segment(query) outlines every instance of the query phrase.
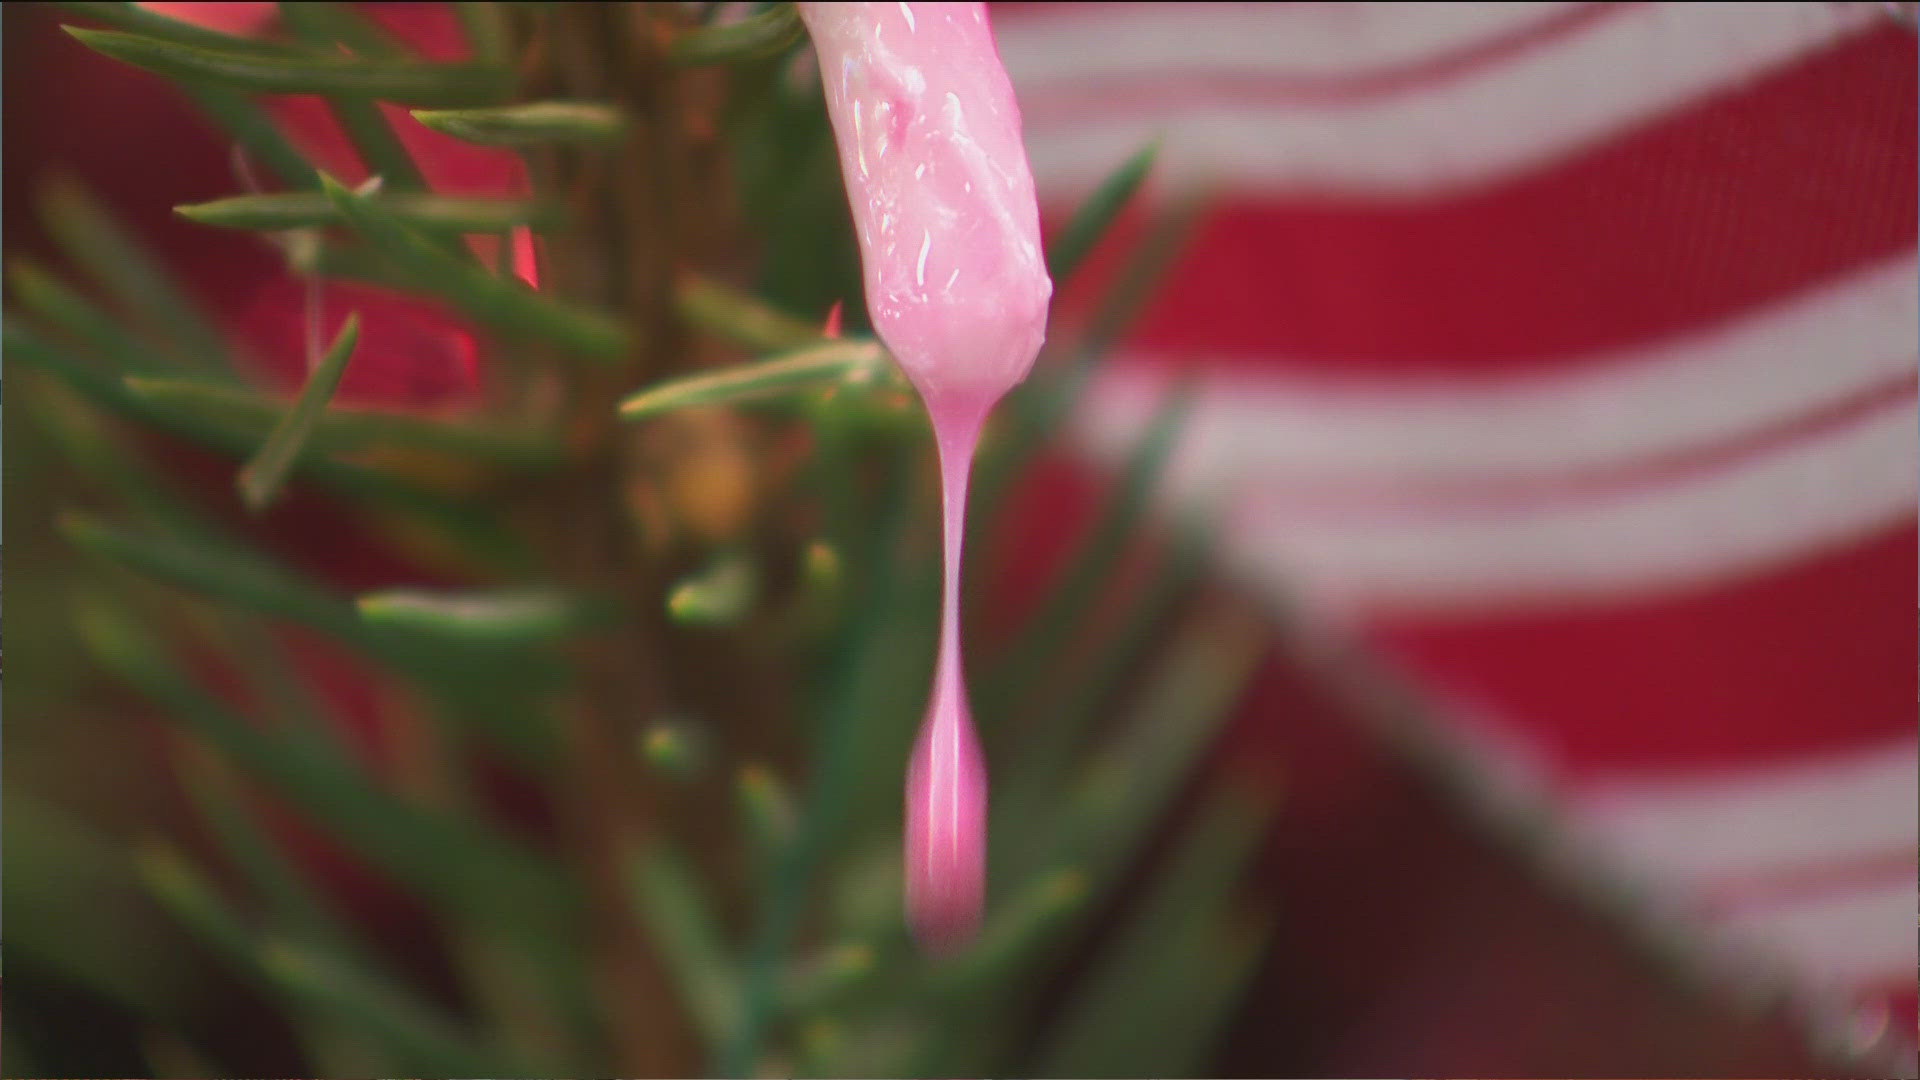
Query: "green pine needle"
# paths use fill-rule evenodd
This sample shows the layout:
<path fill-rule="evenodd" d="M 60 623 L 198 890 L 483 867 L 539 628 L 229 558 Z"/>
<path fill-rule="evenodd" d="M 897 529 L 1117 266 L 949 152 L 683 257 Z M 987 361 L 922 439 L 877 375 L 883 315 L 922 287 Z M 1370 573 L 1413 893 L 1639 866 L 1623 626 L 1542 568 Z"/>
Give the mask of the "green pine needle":
<path fill-rule="evenodd" d="M 1091 877 L 1081 868 L 1071 866 L 1040 874 L 1014 888 L 1011 898 L 992 914 L 975 942 L 962 954 L 925 972 L 921 1008 L 941 1018 L 912 1057 L 898 1069 L 898 1075 L 993 1075 L 988 1065 L 999 1053 L 1023 1001 L 1006 990 L 1030 982 L 1035 963 L 1046 954 L 1046 946 L 1057 943 L 1071 918 L 1082 910 L 1091 892 Z"/>
<path fill-rule="evenodd" d="M 661 775 L 684 781 L 697 778 L 703 773 L 711 757 L 711 736 L 705 727 L 681 720 L 663 719 L 652 723 L 641 732 L 638 742 L 639 754 L 649 768 Z"/>
<path fill-rule="evenodd" d="M 181 785 L 218 844 L 229 866 L 239 870 L 267 911 L 266 928 L 289 935 L 316 948 L 342 955 L 364 965 L 367 954 L 351 929 L 331 911 L 322 895 L 248 810 L 242 787 L 226 766 L 210 755 L 188 751 L 179 755 Z M 331 1018 L 317 1017 L 296 1023 L 304 1047 L 316 1063 L 335 1067 L 328 1075 L 357 1075 L 370 1070 L 391 1071 L 391 1060 L 365 1057 L 372 1048 L 362 1045 L 363 1027 L 347 1030 Z M 310 1012 L 304 1006 L 296 1005 L 296 1012 Z"/>
<path fill-rule="evenodd" d="M 73 545 L 96 557 L 132 568 L 191 592 L 238 605 L 245 609 L 314 627 L 346 640 L 365 639 L 352 609 L 280 567 L 248 552 L 211 547 L 204 542 L 141 534 L 113 527 L 86 513 L 68 512 L 59 517 L 59 529 Z"/>
<path fill-rule="evenodd" d="M 501 4 L 490 0 L 459 0 L 454 6 L 474 55 L 484 61 L 498 63 L 508 60 L 510 40 L 505 13 Z"/>
<path fill-rule="evenodd" d="M 99 53 L 143 69 L 190 83 L 201 83 L 258 94 L 292 94 L 345 95 L 429 107 L 464 107 L 498 103 L 511 92 L 507 71 L 490 65 L 467 63 L 452 64 L 331 57 L 284 56 L 198 46 L 120 32 L 68 27 L 66 32 Z"/>
<path fill-rule="evenodd" d="M 546 101 L 486 108 L 412 111 L 413 118 L 429 128 L 459 139 L 481 145 L 521 148 L 561 144 L 586 144 L 611 142 L 621 137 L 627 128 L 626 117 L 612 106 L 596 102 L 564 101 Z"/>
<path fill-rule="evenodd" d="M 330 100 L 330 108 L 372 176 L 379 176 L 387 188 L 395 192 L 416 192 L 426 190 L 427 184 L 423 174 L 385 116 L 374 101 L 340 96 Z"/>
<path fill-rule="evenodd" d="M 843 385 L 869 385 L 893 370 L 886 351 L 876 340 L 851 338 L 824 342 L 761 361 L 675 379 L 635 394 L 621 403 L 620 414 L 626 420 L 639 420 L 686 407 L 742 403 L 770 397 Z"/>
<path fill-rule="evenodd" d="M 670 59 L 683 64 L 731 63 L 765 58 L 779 54 L 799 41 L 805 33 L 795 4 L 782 2 L 774 4 L 764 11 L 730 25 L 703 27 L 687 31 L 677 37 L 669 48 Z"/>
<path fill-rule="evenodd" d="M 331 731 L 263 727 L 193 683 L 174 666 L 164 649 L 121 612 L 95 604 L 79 611 L 81 637 L 103 667 L 182 721 L 239 768 L 277 790 L 375 866 L 444 907 L 470 913 L 530 942 L 553 941 L 577 914 L 577 901 L 561 871 L 521 844 L 463 821 L 407 804 L 373 782 Z"/>
<path fill-rule="evenodd" d="M 287 265 L 296 276 L 342 280 L 399 291 L 410 291 L 417 288 L 414 276 L 370 245 L 331 241 L 314 232 L 297 232 L 287 234 Z"/>
<path fill-rule="evenodd" d="M 1168 655 L 1135 701 L 1123 731 L 1091 761 L 1082 782 L 1071 788 L 1056 820 L 1060 830 L 1053 839 L 1065 856 L 1083 860 L 1103 883 L 1141 846 L 1232 712 L 1269 647 L 1269 631 L 1263 622 L 1243 615 L 1202 613 L 1170 643 Z M 1005 815 L 1018 808 L 1010 807 L 992 819 L 993 827 L 1009 830 L 1019 820 Z"/>
<path fill-rule="evenodd" d="M 150 405 L 109 379 L 82 380 L 49 385 L 33 417 L 84 475 L 166 532 L 187 538 L 202 536 L 219 545 L 221 532 L 209 524 L 145 455 L 137 454 L 80 399 L 120 410 L 157 428 L 204 437 L 205 442 L 239 453 L 258 446 L 284 409 L 283 403 L 231 386 L 215 386 L 215 390 L 248 397 L 248 423 L 226 427 L 195 427 L 222 420 L 181 417 L 161 404 Z M 511 567 L 525 559 L 504 549 L 503 540 L 510 540 L 499 524 L 432 501 L 408 506 L 425 514 L 423 524 L 445 529 L 445 538 L 466 548 L 471 555 Z M 376 484 L 382 476 L 341 471 L 332 457 L 323 457 L 310 465 L 318 479 L 350 493 L 386 501 L 400 497 Z M 43 356 L 60 356 L 57 351 L 42 347 L 16 325 L 7 325 L 6 356 L 49 368 Z M 314 441 L 326 445 L 326 422 L 349 417 L 341 413 L 328 413 Z M 371 421 L 415 421 L 374 412 Z M 70 374 L 52 366 L 53 374 L 64 379 Z M 374 438 L 373 446 L 395 443 Z M 21 337 L 32 343 L 23 353 Z"/>
<path fill-rule="evenodd" d="M 562 453 L 557 441 L 472 421 L 438 420 L 378 409 L 337 406 L 319 414 L 306 444 L 305 454 L 322 457 L 345 456 L 385 449 L 435 454 L 463 461 L 525 470 L 548 468 L 558 461 Z M 123 382 L 125 392 L 150 410 L 229 434 L 232 438 L 257 446 L 289 408 L 285 398 L 268 392 L 198 380 L 128 377 Z"/>
<path fill-rule="evenodd" d="M 359 316 L 356 312 L 347 318 L 334 342 L 313 370 L 293 406 L 275 426 L 260 449 L 238 472 L 237 486 L 243 502 L 250 511 L 257 513 L 266 509 L 274 501 L 339 385 L 358 340 Z"/>
<path fill-rule="evenodd" d="M 190 1011 L 192 954 L 151 932 L 151 902 L 127 857 L 126 844 L 102 831 L 91 817 L 62 805 L 73 793 L 41 794 L 41 789 L 67 786 L 18 774 L 7 786 L 4 811 L 6 950 L 17 974 L 29 961 L 63 982 L 103 1002 L 161 1024 L 177 1023 Z M 10 1056 L 4 1066 L 14 1076 L 54 1076 L 56 1072 L 35 1073 Z M 18 1026 L 24 1010 L 7 1009 L 6 1023 Z M 57 1042 L 40 1047 L 66 1061 Z"/>
<path fill-rule="evenodd" d="M 324 415 L 311 443 L 316 455 L 305 465 L 316 481 L 341 494 L 405 514 L 443 542 L 484 563 L 517 570 L 527 563 L 524 544 L 499 518 L 460 500 L 406 483 L 334 455 L 383 448 L 431 451 L 458 459 L 488 461 L 518 469 L 544 469 L 556 459 L 557 448 L 549 442 L 380 412 L 332 409 Z M 241 388 L 181 380 L 122 379 L 78 362 L 70 350 L 51 344 L 11 317 L 3 331 L 5 357 L 44 370 L 81 398 L 102 409 L 241 457 L 256 450 L 286 406 L 283 400 Z M 115 486 L 135 492 L 129 500 L 160 521 L 176 520 L 181 503 L 156 491 L 152 484 L 121 484 L 116 476 Z M 82 438 L 78 444 L 92 453 L 99 440 Z"/>
<path fill-rule="evenodd" d="M 573 307 L 524 286 L 521 282 L 500 277 L 452 255 L 381 205 L 372 194 L 357 193 L 323 174 L 321 187 L 338 211 L 378 254 L 416 286 L 459 308 L 478 321 L 523 340 L 550 342 L 577 354 L 610 361 L 624 356 L 631 346 L 627 328 L 609 316 Z"/>
<path fill-rule="evenodd" d="M 1017 966 L 1029 961 L 1041 945 L 1055 939 L 1064 921 L 1080 911 L 1089 895 L 1090 878 L 1082 869 L 1069 867 L 1043 874 L 1018 891 L 987 919 L 978 939 L 950 964 L 934 968 L 932 990 L 942 998 L 989 992 L 1006 981 Z"/>
<path fill-rule="evenodd" d="M 453 643 L 491 646 L 523 646 L 560 640 L 593 621 L 593 615 L 585 606 L 557 594 L 534 591 L 460 594 L 432 593 L 415 590 L 397 590 L 363 595 L 355 602 L 359 614 L 369 625 Z"/>
<path fill-rule="evenodd" d="M 317 183 L 317 173 L 261 108 L 236 89 L 203 83 L 185 83 L 183 90 L 243 147 L 291 188 L 313 188 Z M 272 58 L 296 55 L 289 46 L 263 39 L 230 35 L 163 15 L 142 4 L 123 2 L 67 2 L 59 4 L 63 9 L 93 19 L 115 29 L 173 44 L 232 53 L 255 53 Z"/>
<path fill-rule="evenodd" d="M 234 139 L 240 149 L 257 161 L 290 188 L 306 190 L 318 188 L 318 173 L 302 151 L 295 147 L 273 119 L 243 91 L 207 83 L 181 83 L 184 92 Z"/>
<path fill-rule="evenodd" d="M 90 402 L 108 411 L 139 420 L 220 448 L 243 451 L 252 445 L 236 437 L 233 431 L 201 417 L 153 406 L 128 389 L 127 378 L 85 361 L 74 349 L 57 343 L 32 330 L 17 318 L 9 318 L 4 329 L 4 353 L 8 362 L 17 362 L 46 371 Z"/>
<path fill-rule="evenodd" d="M 820 330 L 724 283 L 696 274 L 684 274 L 676 284 L 675 295 L 676 306 L 681 316 L 694 326 L 757 352 L 777 352 L 819 343 L 824 339 Z"/>
<path fill-rule="evenodd" d="M 235 89 L 202 83 L 186 83 L 182 89 L 242 146 L 291 188 L 313 188 L 317 183 L 317 173 L 261 108 Z M 142 4 L 125 2 L 77 2 L 66 0 L 58 6 L 118 30 L 165 42 L 231 53 L 256 53 L 274 58 L 295 55 L 291 47 L 263 39 L 229 35 L 164 15 Z"/>
<path fill-rule="evenodd" d="M 1105 179 L 1081 205 L 1047 250 L 1048 271 L 1057 289 L 1074 274 L 1089 253 L 1107 233 L 1120 212 L 1137 192 L 1157 158 L 1159 145 L 1157 141 L 1138 151 Z"/>
<path fill-rule="evenodd" d="M 523 225 L 547 231 L 559 226 L 560 210 L 550 203 L 522 200 L 403 193 L 375 195 L 372 200 L 399 222 L 423 232 L 442 234 L 494 234 Z M 350 220 L 323 193 L 302 191 L 238 196 L 174 207 L 175 213 L 204 225 L 242 230 L 279 231 L 342 226 Z"/>
<path fill-rule="evenodd" d="M 172 848 L 158 843 L 150 843 L 134 849 L 133 861 L 139 876 L 159 902 L 181 922 L 231 960 L 245 965 L 253 956 L 250 930 L 208 881 Z"/>
<path fill-rule="evenodd" d="M 1002 665 L 989 680 L 995 691 L 988 698 L 995 714 L 1010 703 L 1014 695 L 1040 684 L 1039 673 L 1056 670 L 1085 618 L 1115 576 L 1130 540 L 1137 535 L 1150 499 L 1193 402 L 1192 385 L 1183 383 L 1168 395 L 1124 465 L 1106 503 L 1061 578 L 1050 589 L 1038 610 L 1004 651 Z"/>
<path fill-rule="evenodd" d="M 385 30 L 348 5 L 324 0 L 305 0 L 293 3 L 284 2 L 277 5 L 280 23 L 302 40 L 324 52 L 330 52 L 335 44 L 363 57 L 395 58 L 409 56 L 409 49 Z"/>
<path fill-rule="evenodd" d="M 71 181 L 50 184 L 43 203 L 47 225 L 66 251 L 122 305 L 166 338 L 173 354 L 191 367 L 220 372 L 232 367 L 225 336 L 175 282 L 172 275 L 107 210 Z"/>
<path fill-rule="evenodd" d="M 876 975 L 882 971 L 876 948 L 867 942 L 847 942 L 830 949 L 822 956 L 799 964 L 782 985 L 779 1006 L 781 1013 L 790 1016 L 804 1016 L 828 1011 L 854 995 L 871 989 Z"/>
<path fill-rule="evenodd" d="M 496 655 L 449 647 L 447 642 L 370 624 L 351 606 L 254 551 L 206 537 L 183 537 L 117 529 L 83 513 L 69 512 L 60 516 L 59 527 L 69 542 L 92 556 L 116 563 L 183 590 L 248 611 L 304 625 L 384 661 L 431 688 L 451 714 L 483 727 L 531 761 L 544 760 L 546 730 L 527 722 L 530 699 L 546 692 L 555 675 L 550 664 L 535 654 L 513 653 L 509 664 Z"/>
<path fill-rule="evenodd" d="M 287 857 L 278 844 L 244 808 L 242 790 L 223 764 L 201 754 L 182 754 L 181 786 L 232 866 L 240 870 L 282 926 L 310 941 L 323 942 L 335 949 L 357 949 L 352 932 L 327 906 L 313 885 Z"/>
<path fill-rule="evenodd" d="M 721 1075 L 748 1075 L 759 1061 L 780 994 L 780 963 L 799 927 L 824 855 L 845 839 L 843 832 L 864 779 L 862 757 L 872 749 L 868 733 L 902 718 L 877 704 L 906 664 L 927 662 L 900 655 L 906 649 L 921 652 L 905 618 L 923 619 L 932 608 L 914 602 L 910 568 L 926 569 L 905 540 L 914 506 L 902 471 L 890 475 L 875 524 L 860 526 L 842 536 L 850 565 L 869 566 L 868 586 L 852 609 L 852 623 L 840 636 L 812 744 L 799 840 L 766 878 L 746 966 L 741 1023 L 715 1056 L 715 1071 Z M 830 477 L 852 467 L 859 451 L 828 428 L 821 457 Z M 905 760 L 905 742 L 898 760 Z"/>
<path fill-rule="evenodd" d="M 771 868 L 783 857 L 798 836 L 798 813 L 790 793 L 773 771 L 760 763 L 741 767 L 736 779 L 736 792 L 746 830 L 757 856 L 766 867 Z"/>
<path fill-rule="evenodd" d="M 1254 921 L 1229 910 L 1232 897 L 1263 837 L 1272 809 L 1231 794 L 1212 798 L 1166 867 L 1155 873 L 1128 924 L 1097 959 L 1086 987 L 1070 1002 L 1065 1017 L 1040 1054 L 1035 1076 L 1190 1075 L 1201 1072 L 1237 996 L 1259 963 L 1271 914 Z"/>
<path fill-rule="evenodd" d="M 148 5 L 128 2 L 80 2 L 76 0 L 62 0 L 57 6 L 72 13 L 93 19 L 117 30 L 171 43 L 206 49 L 277 56 L 294 56 L 294 50 L 283 44 L 264 39 L 232 35 L 171 17 L 151 9 Z"/>
<path fill-rule="evenodd" d="M 80 295 L 55 276 L 33 264 L 17 263 L 10 268 L 8 276 L 14 295 L 25 309 L 61 331 L 68 339 L 81 346 L 97 361 L 103 361 L 127 372 L 155 372 L 165 366 L 156 349 L 124 327 L 124 321 Z"/>
<path fill-rule="evenodd" d="M 718 557 L 704 570 L 680 581 L 670 590 L 666 605 L 669 616 L 676 622 L 689 625 L 720 626 L 735 623 L 749 613 L 757 598 L 759 590 L 758 574 L 753 563 L 743 555 L 727 553 Z"/>
<path fill-rule="evenodd" d="M 842 559 L 834 546 L 824 541 L 815 541 L 807 545 L 804 554 L 802 568 L 802 582 L 809 594 L 825 596 L 831 595 L 839 590 L 843 581 L 844 569 Z"/>
<path fill-rule="evenodd" d="M 697 879 L 680 856 L 658 843 L 634 861 L 631 878 L 637 911 L 676 982 L 697 1027 L 705 1038 L 716 1044 L 735 1027 L 740 1006 L 738 979 L 726 955 L 719 928 L 713 920 L 713 907 L 701 894 Z"/>
<path fill-rule="evenodd" d="M 261 971 L 291 997 L 374 1038 L 409 1067 L 409 1076 L 535 1075 L 527 1066 L 514 1061 L 512 1054 L 470 1031 L 440 1009 L 407 990 L 335 954 L 324 954 L 287 941 L 267 938 L 255 950 Z"/>
<path fill-rule="evenodd" d="M 118 377 L 80 359 L 73 350 L 26 326 L 23 320 L 9 311 L 0 330 L 1 349 L 7 363 L 17 362 L 49 373 L 91 401 L 111 409 L 128 405 L 128 399 Z"/>
<path fill-rule="evenodd" d="M 1096 645 L 1081 677 L 1066 689 L 1064 700 L 1044 706 L 1053 721 L 1034 730 L 1030 739 L 1023 740 L 1004 784 L 1011 802 L 1025 795 L 1042 800 L 1067 771 L 1075 754 L 1099 717 L 1099 710 L 1151 652 L 1155 642 L 1204 573 L 1206 560 L 1203 538 L 1195 529 L 1181 529 L 1171 542 L 1171 548 L 1127 610 L 1114 617 L 1109 635 Z"/>
<path fill-rule="evenodd" d="M 394 191 L 422 191 L 427 187 L 423 174 L 383 112 L 371 98 L 339 95 L 331 99 L 328 105 L 367 168 Z M 322 56 L 334 54 L 336 46 L 342 46 L 361 57 L 391 60 L 405 57 L 407 51 L 375 25 L 347 7 L 324 0 L 304 0 L 298 3 L 280 3 L 278 7 L 281 24 Z"/>
<path fill-rule="evenodd" d="M 50 384 L 29 417 L 86 486 L 100 490 L 141 518 L 183 535 L 208 531 L 203 517 L 182 494 L 178 485 L 157 470 L 149 456 L 135 452 L 129 444 L 128 432 L 110 423 L 65 388 Z"/>

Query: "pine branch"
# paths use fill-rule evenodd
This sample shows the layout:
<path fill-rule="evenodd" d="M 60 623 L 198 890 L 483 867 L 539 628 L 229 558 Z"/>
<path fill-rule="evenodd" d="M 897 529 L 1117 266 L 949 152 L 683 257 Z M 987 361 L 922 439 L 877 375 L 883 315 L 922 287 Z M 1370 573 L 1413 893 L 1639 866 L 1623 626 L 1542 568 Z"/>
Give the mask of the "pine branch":
<path fill-rule="evenodd" d="M 753 364 L 736 365 L 711 373 L 683 377 L 631 396 L 621 403 L 620 416 L 627 420 L 638 420 L 681 408 L 721 404 L 738 404 L 766 397 L 843 385 L 858 386 L 873 384 L 893 370 L 886 352 L 875 340 L 828 341 Z"/>
<path fill-rule="evenodd" d="M 358 341 L 359 319 L 356 313 L 349 316 L 341 328 L 334 343 L 319 360 L 294 404 L 274 426 L 261 448 L 239 471 L 237 484 L 243 503 L 253 512 L 261 512 L 273 501 L 312 434 L 341 380 Z"/>
<path fill-rule="evenodd" d="M 419 106 L 465 107 L 497 103 L 507 95 L 504 71 L 486 64 L 452 64 L 264 54 L 257 50 L 217 49 L 118 32 L 66 27 L 66 32 L 94 51 L 137 67 L 180 80 L 259 94 L 308 94 L 353 96 Z"/>
<path fill-rule="evenodd" d="M 598 102 L 548 101 L 487 108 L 443 110 L 415 110 L 412 117 L 431 129 L 479 145 L 507 147 L 533 147 L 574 144 L 590 145 L 618 141 L 629 127 L 625 116 L 610 106 Z"/>
<path fill-rule="evenodd" d="M 447 301 L 479 322 L 518 339 L 552 343 L 568 351 L 606 361 L 617 360 L 633 347 L 626 329 L 604 314 L 571 307 L 515 281 L 496 276 L 447 253 L 367 194 L 354 192 L 323 174 L 322 188 L 332 205 L 386 262 L 417 288 Z"/>
<path fill-rule="evenodd" d="M 689 65 L 740 62 L 767 58 L 785 50 L 804 38 L 804 30 L 794 3 L 781 2 L 769 5 L 766 10 L 728 25 L 709 26 L 687 31 L 675 39 L 668 53 L 675 62 Z"/>
<path fill-rule="evenodd" d="M 341 457 L 387 451 L 435 454 L 458 460 L 520 470 L 542 470 L 556 466 L 565 456 L 557 439 L 519 433 L 471 420 L 435 420 L 387 410 L 343 406 L 329 409 L 317 417 L 305 449 L 314 454 Z M 205 381 L 130 376 L 123 380 L 124 393 L 151 413 L 172 416 L 187 425 L 200 425 L 232 434 L 236 440 L 259 443 L 288 406 L 283 396 Z"/>

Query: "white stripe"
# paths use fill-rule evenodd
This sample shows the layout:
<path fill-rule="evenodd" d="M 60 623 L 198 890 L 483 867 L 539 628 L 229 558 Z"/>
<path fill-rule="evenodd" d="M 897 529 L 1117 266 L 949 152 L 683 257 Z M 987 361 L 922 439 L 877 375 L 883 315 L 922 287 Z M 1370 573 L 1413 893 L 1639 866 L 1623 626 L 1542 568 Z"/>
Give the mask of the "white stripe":
<path fill-rule="evenodd" d="M 1872 5 L 1827 3 L 1673 3 L 1632 10 L 1576 34 L 1459 78 L 1378 99 L 1285 109 L 1269 104 L 1207 104 L 1119 117 L 1082 117 L 1048 112 L 1045 85 L 1031 70 L 1011 72 L 1027 111 L 1026 144 L 1042 198 L 1077 199 L 1150 138 L 1162 138 L 1158 179 L 1174 189 L 1224 184 L 1259 189 L 1314 189 L 1381 196 L 1425 196 L 1485 183 L 1562 158 L 1873 25 L 1881 17 Z"/>
<path fill-rule="evenodd" d="M 1521 31 L 1580 5 L 1576 3 L 1459 3 L 1384 2 L 1344 4 L 1200 3 L 1136 3 L 1124 5 L 1051 5 L 996 19 L 995 30 L 1001 59 L 1016 82 L 1102 76 L 1150 76 L 1164 72 L 1195 70 L 1300 76 L 1353 76 L 1420 63 Z"/>
<path fill-rule="evenodd" d="M 1835 428 L 1754 455 L 1709 473 L 1653 483 L 1572 503 L 1511 508 L 1414 511 L 1381 518 L 1316 517 L 1274 501 L 1248 509 L 1227 527 L 1225 556 L 1260 585 L 1288 591 L 1301 590 L 1332 606 L 1407 612 L 1616 601 L 1632 594 L 1700 584 L 1746 574 L 1859 539 L 1912 519 L 1917 491 L 1915 461 L 1920 445 L 1913 397 L 1909 395 Z"/>
<path fill-rule="evenodd" d="M 1788 907 L 1771 908 L 1721 923 L 1715 936 L 1730 946 L 1755 948 L 1778 958 L 1803 984 L 1819 990 L 1843 991 L 1896 978 L 1912 977 L 1920 960 L 1915 923 L 1920 894 L 1914 882 L 1906 881 L 1824 897 Z"/>
<path fill-rule="evenodd" d="M 1660 781 L 1614 781 L 1572 793 L 1566 813 L 1573 829 L 1604 856 L 1671 887 L 1701 889 L 1805 866 L 1874 858 L 1914 848 L 1920 829 L 1920 745 L 1906 740 L 1822 760 L 1798 761 L 1783 767 L 1743 771 L 1733 776 Z"/>
<path fill-rule="evenodd" d="M 1256 475 L 1264 481 L 1382 479 L 1405 484 L 1442 480 L 1509 479 L 1625 467 L 1738 439 L 1851 400 L 1913 372 L 1920 347 L 1920 266 L 1911 251 L 1785 303 L 1677 340 L 1572 362 L 1550 374 L 1506 379 L 1498 383 L 1424 380 L 1344 386 L 1269 370 L 1228 370 L 1208 380 L 1181 451 L 1184 466 L 1216 488 Z M 1117 459 L 1137 440 L 1161 398 L 1165 381 L 1155 373 L 1182 365 L 1116 365 L 1090 393 L 1076 419 L 1078 435 L 1095 455 Z"/>

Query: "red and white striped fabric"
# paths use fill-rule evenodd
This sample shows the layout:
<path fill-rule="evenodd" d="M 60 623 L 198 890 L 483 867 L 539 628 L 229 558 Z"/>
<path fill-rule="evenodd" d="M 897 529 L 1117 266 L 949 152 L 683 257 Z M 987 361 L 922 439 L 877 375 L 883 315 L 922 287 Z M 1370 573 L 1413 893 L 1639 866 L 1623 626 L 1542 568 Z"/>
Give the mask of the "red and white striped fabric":
<path fill-rule="evenodd" d="M 1803 992 L 1911 1040 L 1916 980 L 1916 558 L 1916 356 L 1918 352 L 1915 37 L 1875 3 L 1181 4 L 1003 5 L 996 32 L 1021 99 L 1034 171 L 1053 219 L 1149 138 L 1163 141 L 1158 189 L 1213 192 L 1198 232 L 1078 419 L 1083 446 L 1109 461 L 1133 442 L 1171 373 L 1200 371 L 1202 396 L 1168 486 L 1216 513 L 1225 560 L 1249 581 L 1338 619 L 1445 703 L 1456 736 L 1521 775 L 1565 823 L 1564 844 L 1735 955 L 1782 972 Z"/>

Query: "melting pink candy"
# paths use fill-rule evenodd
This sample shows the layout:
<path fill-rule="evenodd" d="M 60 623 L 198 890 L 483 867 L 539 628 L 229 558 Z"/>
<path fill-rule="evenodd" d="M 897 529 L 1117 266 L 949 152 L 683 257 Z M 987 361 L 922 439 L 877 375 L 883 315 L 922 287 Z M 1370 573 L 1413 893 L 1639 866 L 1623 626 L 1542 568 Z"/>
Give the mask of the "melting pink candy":
<path fill-rule="evenodd" d="M 999 60 L 983 3 L 803 3 L 798 6 L 816 49 L 861 250 L 868 308 L 876 330 L 923 397 L 936 435 L 943 486 L 945 573 L 940 647 L 931 700 L 909 767 L 906 791 L 906 903 L 909 922 L 925 946 L 942 950 L 966 941 L 977 928 L 984 902 L 987 784 L 984 762 L 968 709 L 960 652 L 957 605 L 969 467 L 987 414 L 1005 392 L 1026 377 L 1043 341 L 1051 286 L 1041 253 L 1037 207 L 1012 88 Z"/>

